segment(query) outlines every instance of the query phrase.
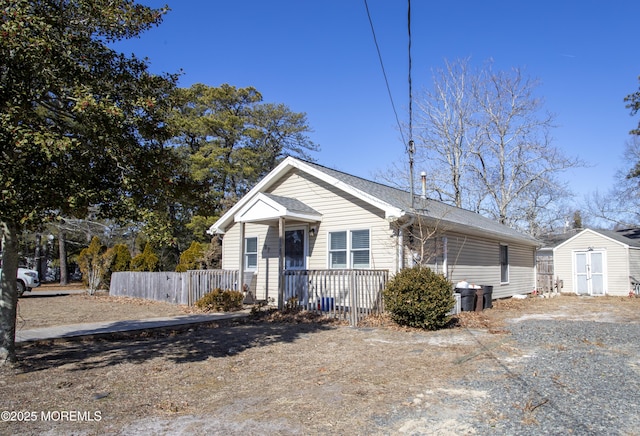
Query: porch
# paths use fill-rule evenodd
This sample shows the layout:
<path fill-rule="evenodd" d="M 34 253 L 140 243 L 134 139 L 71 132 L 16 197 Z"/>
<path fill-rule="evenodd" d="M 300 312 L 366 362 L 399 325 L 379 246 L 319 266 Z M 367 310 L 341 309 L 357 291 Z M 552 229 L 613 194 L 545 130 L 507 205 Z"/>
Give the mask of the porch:
<path fill-rule="evenodd" d="M 281 288 L 278 293 L 278 307 L 281 311 L 284 307 L 298 307 L 304 310 L 321 313 L 326 316 L 347 321 L 353 326 L 357 326 L 360 319 L 373 314 L 380 314 L 384 312 L 383 291 L 389 279 L 389 270 L 351 269 L 328 269 L 300 270 L 284 270 L 279 281 Z M 249 294 L 245 300 L 253 302 L 260 301 L 256 296 L 254 288 L 251 284 L 253 273 L 243 273 L 243 280 L 239 283 L 240 272 L 219 270 L 188 271 L 188 286 L 189 304 L 191 305 L 206 293 L 215 288 L 241 290 Z"/>
<path fill-rule="evenodd" d="M 360 319 L 373 314 L 380 314 L 384 312 L 383 291 L 389 279 L 389 270 L 341 269 L 327 269 L 325 270 L 285 270 L 282 279 L 284 304 L 288 306 L 294 305 L 309 311 L 320 312 L 326 316 L 349 321 L 351 326 L 357 326 Z"/>

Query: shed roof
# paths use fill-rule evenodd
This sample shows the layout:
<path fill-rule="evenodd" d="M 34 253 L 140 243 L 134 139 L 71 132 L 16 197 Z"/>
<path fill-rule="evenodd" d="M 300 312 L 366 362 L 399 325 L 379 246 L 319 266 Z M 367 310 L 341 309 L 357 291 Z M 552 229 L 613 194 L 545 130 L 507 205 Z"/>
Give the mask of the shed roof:
<path fill-rule="evenodd" d="M 566 232 L 559 234 L 554 234 L 548 235 L 542 238 L 545 243 L 544 248 L 549 249 L 558 247 L 568 241 L 586 232 L 590 232 L 599 234 L 621 244 L 634 248 L 640 248 L 640 228 L 633 228 L 613 230 L 609 230 L 585 228 L 586 229 L 572 229 Z"/>

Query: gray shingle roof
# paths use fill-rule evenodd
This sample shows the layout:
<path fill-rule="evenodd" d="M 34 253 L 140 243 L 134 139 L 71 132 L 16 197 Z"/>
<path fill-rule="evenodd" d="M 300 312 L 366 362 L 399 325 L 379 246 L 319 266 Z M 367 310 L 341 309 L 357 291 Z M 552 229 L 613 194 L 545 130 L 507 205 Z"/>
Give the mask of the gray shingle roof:
<path fill-rule="evenodd" d="M 621 243 L 636 248 L 640 248 L 640 228 L 631 228 L 629 229 L 612 230 L 592 229 L 571 229 L 564 233 L 547 235 L 543 238 L 545 243 L 545 248 L 554 248 L 575 236 L 585 230 L 589 230 L 593 232 L 597 233 Z"/>
<path fill-rule="evenodd" d="M 519 240 L 534 245 L 539 245 L 538 241 L 533 238 L 507 226 L 499 223 L 494 220 L 473 212 L 430 199 L 424 199 L 414 194 L 414 209 L 419 215 L 470 228 L 482 233 L 504 238 Z M 305 161 L 306 164 L 340 181 L 381 200 L 411 215 L 410 194 L 406 191 L 361 178 L 314 163 Z"/>
<path fill-rule="evenodd" d="M 598 232 L 615 240 L 628 245 L 635 248 L 640 248 L 640 228 L 629 228 L 631 229 L 609 230 L 595 230 Z"/>
<path fill-rule="evenodd" d="M 281 205 L 285 207 L 288 211 L 304 214 L 314 214 L 321 215 L 317 211 L 312 208 L 304 203 L 298 200 L 293 198 L 280 196 L 265 192 L 262 194 L 271 199 Z"/>

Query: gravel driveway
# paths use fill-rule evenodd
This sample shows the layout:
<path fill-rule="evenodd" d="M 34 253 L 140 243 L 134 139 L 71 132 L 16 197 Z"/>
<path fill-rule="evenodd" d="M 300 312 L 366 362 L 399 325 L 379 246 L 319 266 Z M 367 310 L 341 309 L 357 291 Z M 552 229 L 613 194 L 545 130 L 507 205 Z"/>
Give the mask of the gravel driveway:
<path fill-rule="evenodd" d="M 439 396 L 441 405 L 421 410 L 410 416 L 395 416 L 390 419 L 403 422 L 402 433 L 421 434 L 542 435 L 640 435 L 640 325 L 637 318 L 632 322 L 605 322 L 581 320 L 535 319 L 510 321 L 507 328 L 511 335 L 506 347 L 488 349 L 485 354 L 491 358 L 475 362 L 472 358 L 466 363 L 469 368 L 468 376 L 454 382 L 451 388 L 425 394 Z"/>

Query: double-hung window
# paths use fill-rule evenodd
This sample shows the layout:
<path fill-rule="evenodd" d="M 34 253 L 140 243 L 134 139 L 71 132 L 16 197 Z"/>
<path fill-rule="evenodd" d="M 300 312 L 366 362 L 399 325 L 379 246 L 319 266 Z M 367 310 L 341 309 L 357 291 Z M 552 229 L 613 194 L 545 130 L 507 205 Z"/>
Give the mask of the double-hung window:
<path fill-rule="evenodd" d="M 370 234 L 369 230 L 355 230 L 351 231 L 329 232 L 329 268 L 334 269 L 344 269 L 348 268 L 361 269 L 370 268 Z"/>
<path fill-rule="evenodd" d="M 258 237 L 246 237 L 244 243 L 244 267 L 246 271 L 255 271 L 257 268 L 258 246 Z"/>

